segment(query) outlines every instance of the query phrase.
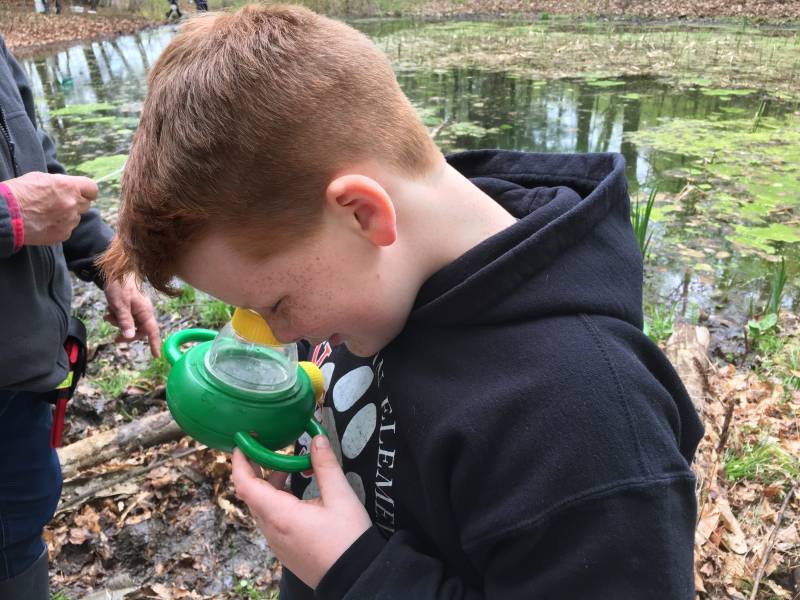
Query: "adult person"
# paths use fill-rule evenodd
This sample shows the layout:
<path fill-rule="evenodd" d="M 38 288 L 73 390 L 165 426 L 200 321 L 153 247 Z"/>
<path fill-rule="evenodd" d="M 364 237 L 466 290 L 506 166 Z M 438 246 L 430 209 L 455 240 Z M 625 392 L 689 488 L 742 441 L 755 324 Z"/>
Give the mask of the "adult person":
<path fill-rule="evenodd" d="M 90 207 L 97 194 L 97 186 L 91 179 L 66 175 L 50 138 L 37 128 L 32 93 L 26 77 L 0 35 L 0 245 L 0 597 L 4 600 L 49 600 L 47 552 L 42 537 L 43 527 L 52 518 L 61 492 L 61 473 L 56 452 L 50 445 L 53 392 L 68 374 L 68 359 L 64 346 L 71 318 L 71 285 L 68 269 L 84 280 L 93 281 L 104 290 L 108 304 L 107 320 L 121 328 L 120 342 L 148 337 L 152 353 L 158 355 L 159 331 L 150 302 L 131 280 L 105 283 L 94 265 L 94 259 L 109 244 L 113 232 Z"/>

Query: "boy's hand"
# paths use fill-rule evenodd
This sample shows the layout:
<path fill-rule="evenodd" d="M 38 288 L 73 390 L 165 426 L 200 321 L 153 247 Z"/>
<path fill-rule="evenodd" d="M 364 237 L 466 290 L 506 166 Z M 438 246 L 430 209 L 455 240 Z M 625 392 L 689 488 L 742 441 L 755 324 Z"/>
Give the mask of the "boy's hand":
<path fill-rule="evenodd" d="M 371 525 L 369 516 L 347 481 L 325 436 L 316 436 L 313 441 L 311 455 L 312 467 L 322 496 L 304 502 L 283 489 L 288 474 L 275 472 L 266 481 L 262 479 L 240 450 L 235 449 L 233 456 L 233 481 L 237 494 L 248 506 L 259 528 L 266 537 L 271 549 L 281 562 L 309 587 L 316 588 L 324 575 L 336 561 Z"/>

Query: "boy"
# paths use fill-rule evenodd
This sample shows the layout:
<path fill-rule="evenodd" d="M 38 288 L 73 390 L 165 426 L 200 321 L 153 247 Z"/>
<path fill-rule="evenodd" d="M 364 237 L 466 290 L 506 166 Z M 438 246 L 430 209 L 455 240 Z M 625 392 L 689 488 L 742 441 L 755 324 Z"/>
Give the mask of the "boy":
<path fill-rule="evenodd" d="M 343 24 L 294 7 L 249 6 L 234 14 L 212 15 L 188 22 L 156 63 L 124 178 L 117 240 L 103 261 L 109 278 L 132 271 L 166 292 L 174 275 L 228 303 L 259 311 L 280 340 L 308 340 L 328 382 L 322 417 L 331 437 L 300 440 L 311 452 L 314 476 L 292 476 L 290 494 L 280 473 L 263 480 L 238 451 L 233 457 L 235 486 L 284 567 L 281 598 L 527 598 L 693 598 L 692 551 L 696 507 L 690 461 L 701 434 L 701 425 L 674 370 L 641 330 L 642 260 L 630 223 L 623 159 L 615 154 L 547 155 L 481 150 L 443 159 L 397 84 L 388 61 L 364 36 Z"/>

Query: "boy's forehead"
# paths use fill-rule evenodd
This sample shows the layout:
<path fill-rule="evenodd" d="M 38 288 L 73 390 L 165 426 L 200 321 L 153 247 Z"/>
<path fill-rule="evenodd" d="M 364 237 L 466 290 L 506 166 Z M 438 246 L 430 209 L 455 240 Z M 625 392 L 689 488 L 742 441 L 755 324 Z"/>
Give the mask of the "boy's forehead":
<path fill-rule="evenodd" d="M 216 297 L 238 305 L 243 304 L 237 298 L 241 292 L 239 288 L 245 286 L 253 270 L 248 268 L 246 257 L 220 234 L 206 234 L 188 246 L 178 263 L 177 275 L 191 285 Z"/>
<path fill-rule="evenodd" d="M 273 257 L 249 255 L 237 246 L 231 233 L 213 232 L 201 237 L 187 248 L 178 264 L 177 275 L 192 286 L 237 306 L 247 306 L 259 301 L 272 290 L 285 285 L 296 278 L 294 273 L 280 267 L 280 261 L 275 261 Z"/>

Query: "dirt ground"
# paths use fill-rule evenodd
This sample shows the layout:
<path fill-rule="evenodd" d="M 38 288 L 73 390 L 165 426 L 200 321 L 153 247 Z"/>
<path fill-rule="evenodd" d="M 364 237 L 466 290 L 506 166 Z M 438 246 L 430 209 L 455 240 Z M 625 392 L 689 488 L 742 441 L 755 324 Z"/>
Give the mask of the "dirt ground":
<path fill-rule="evenodd" d="M 18 56 L 36 51 L 45 50 L 49 47 L 60 47 L 72 42 L 114 37 L 131 33 L 156 24 L 152 21 L 144 18 L 111 14 L 39 14 L 0 2 L 0 32 L 3 36 L 7 46 Z"/>

